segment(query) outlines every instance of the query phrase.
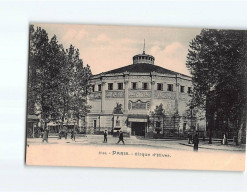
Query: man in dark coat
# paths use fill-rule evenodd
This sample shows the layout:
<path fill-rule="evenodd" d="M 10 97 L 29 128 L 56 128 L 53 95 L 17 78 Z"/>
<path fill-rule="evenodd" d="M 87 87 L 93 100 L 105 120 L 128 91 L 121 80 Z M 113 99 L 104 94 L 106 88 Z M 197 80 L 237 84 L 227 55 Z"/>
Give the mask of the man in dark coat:
<path fill-rule="evenodd" d="M 193 140 L 194 142 L 194 151 L 198 152 L 196 151 L 198 151 L 199 139 L 198 133 L 196 133 Z"/>
<path fill-rule="evenodd" d="M 105 130 L 104 135 L 104 139 L 103 143 L 107 143 L 107 130 Z"/>
<path fill-rule="evenodd" d="M 119 141 L 117 143 L 118 145 L 120 141 L 124 142 L 122 143 L 125 144 L 123 138 L 123 132 L 121 130 L 119 136 Z"/>
<path fill-rule="evenodd" d="M 42 142 L 46 141 L 48 144 L 48 130 L 46 130 L 48 129 L 44 130 Z"/>
<path fill-rule="evenodd" d="M 73 129 L 71 132 L 71 139 L 75 141 L 75 133 Z"/>

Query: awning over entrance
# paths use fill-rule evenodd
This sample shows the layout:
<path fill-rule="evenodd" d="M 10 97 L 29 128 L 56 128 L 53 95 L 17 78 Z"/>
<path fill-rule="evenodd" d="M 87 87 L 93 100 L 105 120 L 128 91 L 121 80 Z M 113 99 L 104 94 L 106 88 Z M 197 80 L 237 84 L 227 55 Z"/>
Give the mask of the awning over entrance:
<path fill-rule="evenodd" d="M 128 121 L 131 122 L 148 122 L 148 116 L 146 115 L 128 115 Z"/>
<path fill-rule="evenodd" d="M 131 122 L 147 122 L 147 119 L 143 119 L 133 118 L 129 118 L 128 121 Z"/>

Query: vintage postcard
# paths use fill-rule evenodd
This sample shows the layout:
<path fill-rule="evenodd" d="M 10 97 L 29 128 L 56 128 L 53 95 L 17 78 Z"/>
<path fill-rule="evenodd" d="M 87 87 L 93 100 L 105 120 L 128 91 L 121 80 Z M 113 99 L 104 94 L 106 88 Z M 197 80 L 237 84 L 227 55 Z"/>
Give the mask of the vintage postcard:
<path fill-rule="evenodd" d="M 27 93 L 26 142 L 26 164 L 40 166 L 68 166 L 167 169 L 202 170 L 239 171 L 245 171 L 246 135 L 247 63 L 247 31 L 240 30 L 153 27 L 139 26 L 111 26 L 97 25 L 51 24 L 34 23 L 29 26 L 29 51 Z"/>

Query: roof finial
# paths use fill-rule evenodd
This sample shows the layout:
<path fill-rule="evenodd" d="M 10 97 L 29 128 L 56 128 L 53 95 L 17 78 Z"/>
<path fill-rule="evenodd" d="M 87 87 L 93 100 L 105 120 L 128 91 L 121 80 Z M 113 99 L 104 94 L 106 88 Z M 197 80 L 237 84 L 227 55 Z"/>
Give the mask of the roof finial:
<path fill-rule="evenodd" d="M 143 50 L 143 54 L 145 54 L 145 38 L 144 40 L 144 45 Z"/>

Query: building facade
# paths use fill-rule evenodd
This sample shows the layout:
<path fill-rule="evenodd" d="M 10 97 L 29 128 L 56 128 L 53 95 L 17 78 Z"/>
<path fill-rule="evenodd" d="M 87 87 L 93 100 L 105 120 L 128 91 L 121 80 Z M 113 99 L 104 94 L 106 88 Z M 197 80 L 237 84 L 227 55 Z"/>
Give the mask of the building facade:
<path fill-rule="evenodd" d="M 186 75 L 182 74 L 154 65 L 155 58 L 144 52 L 133 57 L 133 64 L 99 74 L 93 76 L 90 82 L 91 86 L 91 92 L 88 96 L 88 103 L 91 107 L 90 112 L 86 117 L 86 125 L 87 133 L 100 133 L 106 130 L 113 133 L 116 130 L 120 130 L 129 135 L 149 136 L 162 135 L 162 136 L 185 135 L 188 131 L 200 128 L 200 123 L 197 124 L 197 118 L 193 115 L 193 111 L 189 106 L 192 87 L 191 77 Z M 162 113 L 155 112 L 158 106 L 162 107 Z"/>

